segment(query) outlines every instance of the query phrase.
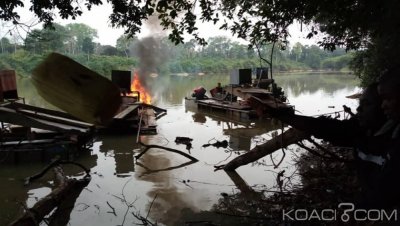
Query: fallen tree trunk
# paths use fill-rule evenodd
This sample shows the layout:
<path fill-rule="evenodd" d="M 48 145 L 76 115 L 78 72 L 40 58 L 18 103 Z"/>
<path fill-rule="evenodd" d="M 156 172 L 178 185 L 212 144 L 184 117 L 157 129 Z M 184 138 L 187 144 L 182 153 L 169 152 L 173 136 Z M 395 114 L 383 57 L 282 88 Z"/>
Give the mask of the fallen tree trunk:
<path fill-rule="evenodd" d="M 226 171 L 226 172 L 230 179 L 234 182 L 235 186 L 239 189 L 242 194 L 249 195 L 253 195 L 257 193 L 246 183 L 246 181 L 235 171 Z"/>
<path fill-rule="evenodd" d="M 179 154 L 189 159 L 194 162 L 198 162 L 198 159 L 190 155 L 176 149 L 174 149 L 157 145 L 148 145 L 141 142 L 138 143 L 146 148 L 145 149 L 145 150 L 140 153 L 136 156 L 136 160 L 138 159 L 150 149 L 152 148 L 161 149 L 172 152 Z"/>
<path fill-rule="evenodd" d="M 292 128 L 277 136 L 265 143 L 257 146 L 246 153 L 237 157 L 231 161 L 221 168 L 227 171 L 234 171 L 239 167 L 258 160 L 259 159 L 280 149 L 288 146 L 309 137 L 307 133 Z"/>
<path fill-rule="evenodd" d="M 86 181 L 82 180 L 76 180 L 73 182 L 69 182 L 71 183 L 69 191 L 65 191 L 66 195 L 67 193 L 67 198 L 66 198 L 60 203 L 55 211 L 51 216 L 49 219 L 49 226 L 68 225 L 70 218 L 71 213 L 75 206 L 76 201 L 85 187 L 87 186 L 90 181 L 88 178 Z"/>
<path fill-rule="evenodd" d="M 304 131 L 317 138 L 322 139 L 338 146 L 353 146 L 355 143 L 365 139 L 363 135 L 366 131 L 362 128 L 356 120 L 352 119 L 346 120 L 342 120 L 326 117 L 320 117 L 316 118 L 308 116 L 298 115 L 295 114 L 287 108 L 273 108 L 262 100 L 253 96 L 247 100 L 248 102 L 257 113 L 260 116 L 269 116 L 278 119 L 284 123 L 289 125 L 301 131 Z M 350 111 L 346 106 L 345 111 Z"/>
<path fill-rule="evenodd" d="M 54 208 L 58 207 L 65 201 L 70 199 L 70 195 L 82 190 L 90 181 L 90 175 L 88 174 L 81 180 L 67 178 L 64 174 L 62 167 L 58 165 L 53 168 L 55 175 L 55 180 L 58 185 L 52 192 L 43 198 L 38 201 L 32 208 L 27 208 L 24 214 L 16 220 L 9 225 L 12 226 L 26 226 L 39 225 L 43 218 L 49 214 Z M 47 171 L 49 167 L 46 167 L 46 171 Z M 53 163 L 49 165 L 54 166 Z M 73 197 L 77 197 L 76 195 Z"/>

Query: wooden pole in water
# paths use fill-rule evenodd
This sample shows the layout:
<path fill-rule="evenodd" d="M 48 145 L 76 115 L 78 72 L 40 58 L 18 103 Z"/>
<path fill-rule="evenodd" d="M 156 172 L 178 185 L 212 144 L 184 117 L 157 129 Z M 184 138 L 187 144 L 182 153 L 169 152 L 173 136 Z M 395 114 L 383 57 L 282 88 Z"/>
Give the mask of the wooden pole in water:
<path fill-rule="evenodd" d="M 138 128 L 137 134 L 136 143 L 139 143 L 140 135 L 141 125 L 143 114 L 143 106 L 140 111 L 140 116 Z"/>
<path fill-rule="evenodd" d="M 232 105 L 233 91 L 233 86 L 231 83 L 231 89 L 230 102 Z"/>

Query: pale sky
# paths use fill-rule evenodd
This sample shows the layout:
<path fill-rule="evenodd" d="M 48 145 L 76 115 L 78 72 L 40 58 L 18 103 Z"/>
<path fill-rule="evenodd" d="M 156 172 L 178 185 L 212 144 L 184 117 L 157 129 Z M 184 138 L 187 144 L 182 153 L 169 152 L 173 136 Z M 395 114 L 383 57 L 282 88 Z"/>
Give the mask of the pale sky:
<path fill-rule="evenodd" d="M 68 20 L 63 20 L 59 18 L 55 19 L 55 22 L 64 25 L 71 23 L 84 23 L 97 30 L 98 34 L 98 38 L 94 40 L 104 45 L 110 45 L 115 46 L 117 40 L 125 31 L 121 28 L 112 28 L 108 18 L 112 11 L 112 7 L 108 2 L 104 1 L 104 4 L 99 6 L 93 6 L 91 10 L 87 11 L 85 7 L 83 7 L 83 14 L 75 20 L 70 19 Z M 226 36 L 232 38 L 232 34 L 228 31 L 220 30 L 216 26 L 211 23 L 199 23 L 198 26 L 201 37 L 207 38 L 217 36 Z M 303 32 L 300 32 L 300 24 L 295 24 L 290 27 L 289 30 L 292 37 L 289 40 L 291 44 L 298 42 L 302 43 L 304 45 L 309 45 L 316 44 L 314 40 L 305 39 L 306 33 L 303 25 Z M 25 0 L 25 8 L 18 10 L 21 16 L 21 22 L 29 22 L 33 20 L 33 14 L 28 9 L 30 6 L 30 1 Z M 145 26 L 142 29 L 141 33 L 137 34 L 139 38 L 151 35 L 152 31 Z M 235 41 L 244 42 L 240 39 L 232 39 Z M 0 33 L 1 37 L 4 33 L 4 29 Z M 41 28 L 40 24 L 35 27 L 37 28 Z"/>

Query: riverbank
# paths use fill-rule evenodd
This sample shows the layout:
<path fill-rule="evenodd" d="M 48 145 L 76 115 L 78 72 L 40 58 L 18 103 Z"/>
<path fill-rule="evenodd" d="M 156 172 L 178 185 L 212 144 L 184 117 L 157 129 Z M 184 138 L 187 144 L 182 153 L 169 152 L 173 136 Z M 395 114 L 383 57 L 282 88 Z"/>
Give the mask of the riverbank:
<path fill-rule="evenodd" d="M 239 58 L 222 57 L 208 56 L 210 57 L 198 56 L 200 57 L 180 58 L 173 57 L 161 62 L 151 69 L 153 73 L 164 75 L 173 74 L 181 76 L 186 74 L 201 75 L 213 74 L 217 73 L 222 74 L 229 74 L 233 69 L 244 68 L 253 68 L 260 67 L 260 58 L 253 56 L 251 57 L 243 56 Z M 274 72 L 285 73 L 313 72 L 318 71 L 322 72 L 329 71 L 333 72 L 338 71 L 348 71 L 347 66 L 352 57 L 352 53 L 340 56 L 322 58 L 312 63 L 307 61 L 294 61 L 290 59 L 283 58 L 277 59 L 273 62 L 274 68 Z M 98 55 L 94 54 L 89 56 L 86 54 L 68 55 L 71 58 L 80 63 L 106 77 L 111 77 L 111 70 L 132 70 L 139 67 L 140 63 L 138 57 L 128 57 L 116 56 Z M 19 50 L 11 54 L 0 54 L 0 69 L 9 69 L 16 70 L 18 76 L 23 77 L 29 76 L 36 65 L 47 56 L 49 52 L 41 54 L 35 54 L 23 50 Z"/>

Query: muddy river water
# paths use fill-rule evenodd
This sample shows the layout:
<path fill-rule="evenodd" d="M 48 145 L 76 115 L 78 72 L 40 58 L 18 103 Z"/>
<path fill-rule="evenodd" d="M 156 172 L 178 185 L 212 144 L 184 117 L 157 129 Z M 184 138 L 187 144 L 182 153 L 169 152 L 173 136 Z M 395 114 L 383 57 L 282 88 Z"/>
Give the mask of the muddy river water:
<path fill-rule="evenodd" d="M 280 133 L 281 126 L 278 121 L 264 120 L 256 120 L 252 122 L 239 122 L 230 119 L 226 116 L 211 112 L 201 112 L 185 107 L 184 97 L 189 95 L 196 86 L 202 85 L 208 90 L 216 86 L 217 82 L 227 85 L 229 77 L 222 75 L 207 75 L 190 77 L 160 76 L 149 81 L 154 99 L 153 104 L 168 110 L 167 115 L 158 120 L 157 135 L 141 137 L 141 141 L 148 144 L 156 144 L 188 152 L 200 161 L 192 164 L 183 156 L 163 150 L 150 150 L 137 161 L 133 158 L 138 152 L 139 147 L 136 143 L 136 135 L 110 135 L 97 137 L 90 152 L 81 154 L 76 160 L 91 169 L 91 181 L 74 203 L 74 208 L 67 218 L 72 226 L 94 225 L 99 226 L 122 225 L 133 225 L 140 222 L 132 213 L 145 217 L 152 221 L 167 225 L 182 225 L 186 221 L 190 221 L 195 213 L 210 210 L 223 196 L 239 192 L 244 182 L 254 190 L 273 189 L 276 184 L 275 174 L 284 169 L 289 173 L 295 171 L 291 155 L 287 154 L 282 164 L 277 169 L 273 167 L 269 156 L 254 163 L 238 168 L 239 179 L 222 171 L 214 171 L 214 166 L 226 163 L 240 154 L 269 139 L 276 133 Z M 276 75 L 275 79 L 285 92 L 290 103 L 294 105 L 299 114 L 315 115 L 342 110 L 343 103 L 355 110 L 358 101 L 344 97 L 360 91 L 357 80 L 352 75 L 342 74 L 313 74 L 298 74 Z M 0 162 L 0 225 L 6 225 L 18 216 L 25 206 L 30 207 L 39 199 L 50 192 L 53 178 L 51 174 L 27 186 L 23 186 L 23 179 L 37 172 L 48 163 L 28 162 L 17 165 L 4 164 Z M 18 83 L 19 95 L 25 97 L 28 104 L 49 107 L 46 103 L 38 97 L 28 79 L 20 79 Z M 174 143 L 176 136 L 193 137 L 192 149 L 186 150 L 185 145 Z M 228 148 L 202 147 L 202 145 L 218 141 L 227 140 L 229 144 Z M 66 167 L 67 174 L 78 177 L 83 174 L 73 167 Z M 282 151 L 278 151 L 271 157 L 278 163 L 282 155 Z M 293 145 L 289 149 L 296 152 L 298 148 Z"/>

